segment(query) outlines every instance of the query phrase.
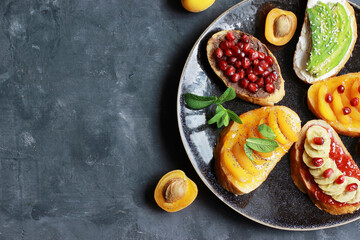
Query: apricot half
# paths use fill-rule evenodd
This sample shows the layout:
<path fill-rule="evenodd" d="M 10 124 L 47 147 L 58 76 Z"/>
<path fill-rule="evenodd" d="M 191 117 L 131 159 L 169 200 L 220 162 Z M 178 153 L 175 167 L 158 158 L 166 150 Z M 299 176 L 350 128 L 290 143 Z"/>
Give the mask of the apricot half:
<path fill-rule="evenodd" d="M 191 12 L 200 12 L 205 10 L 211 6 L 215 1 L 216 0 L 181 0 L 182 6 L 187 10 Z"/>

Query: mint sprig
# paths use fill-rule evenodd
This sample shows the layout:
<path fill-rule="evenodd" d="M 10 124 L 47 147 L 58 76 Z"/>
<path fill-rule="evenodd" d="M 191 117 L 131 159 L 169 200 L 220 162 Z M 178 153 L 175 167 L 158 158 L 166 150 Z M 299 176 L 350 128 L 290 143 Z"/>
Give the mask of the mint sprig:
<path fill-rule="evenodd" d="M 208 119 L 208 124 L 212 124 L 216 123 L 218 128 L 225 127 L 230 123 L 230 119 L 237 123 L 242 124 L 242 122 L 238 115 L 232 111 L 223 107 L 222 104 L 228 101 L 233 100 L 236 96 L 235 90 L 231 87 L 228 87 L 226 91 L 218 98 L 215 96 L 199 96 L 194 94 L 188 93 L 184 93 L 184 98 L 185 102 L 189 108 L 194 109 L 202 109 L 207 107 L 213 104 L 217 105 L 215 114 L 209 121 Z"/>
<path fill-rule="evenodd" d="M 278 144 L 275 140 L 276 136 L 275 132 L 270 127 L 265 124 L 262 124 L 258 126 L 258 130 L 265 139 L 263 138 L 248 138 L 246 139 L 246 143 L 244 145 L 244 149 L 245 153 L 250 160 L 254 161 L 253 151 L 261 152 L 264 153 L 268 153 L 273 151 L 280 146 Z"/>

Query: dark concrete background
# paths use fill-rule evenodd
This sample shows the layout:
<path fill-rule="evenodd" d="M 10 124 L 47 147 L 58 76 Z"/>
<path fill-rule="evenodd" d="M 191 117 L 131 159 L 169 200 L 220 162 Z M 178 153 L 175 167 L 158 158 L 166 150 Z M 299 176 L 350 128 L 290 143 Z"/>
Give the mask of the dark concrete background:
<path fill-rule="evenodd" d="M 235 0 L 217 0 L 212 7 L 201 13 L 190 13 L 185 11 L 178 0 L 133 1 L 123 0 L 105 0 L 101 1 L 83 0 L 59 0 L 29 1 L 2 0 L 0 7 L 0 239 L 212 239 L 357 239 L 360 232 L 360 221 L 331 229 L 307 232 L 291 232 L 272 229 L 253 222 L 233 211 L 212 194 L 200 180 L 187 157 L 179 136 L 176 117 L 176 95 L 182 69 L 191 48 L 199 36 L 212 21 L 225 10 L 239 2 Z M 176 169 L 182 169 L 198 184 L 199 195 L 193 204 L 180 212 L 169 214 L 158 208 L 153 198 L 153 192 L 157 182 L 164 173 Z"/>

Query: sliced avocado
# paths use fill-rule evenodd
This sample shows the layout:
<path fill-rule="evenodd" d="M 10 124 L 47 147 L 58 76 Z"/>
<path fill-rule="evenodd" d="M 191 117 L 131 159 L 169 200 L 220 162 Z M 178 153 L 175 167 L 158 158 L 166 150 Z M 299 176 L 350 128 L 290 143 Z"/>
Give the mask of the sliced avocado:
<path fill-rule="evenodd" d="M 330 5 L 327 5 L 320 2 L 313 8 L 307 10 L 311 28 L 313 45 L 307 65 L 307 71 L 312 75 L 316 77 L 322 76 L 337 66 L 344 56 L 351 42 L 351 38 L 352 34 L 351 29 L 351 23 L 343 5 L 339 3 Z"/>

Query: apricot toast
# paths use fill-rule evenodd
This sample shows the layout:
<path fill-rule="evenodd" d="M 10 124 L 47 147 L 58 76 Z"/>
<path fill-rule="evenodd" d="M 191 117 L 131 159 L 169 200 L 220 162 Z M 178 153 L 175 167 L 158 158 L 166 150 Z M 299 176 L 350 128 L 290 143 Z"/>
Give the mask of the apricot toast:
<path fill-rule="evenodd" d="M 349 136 L 356 137 L 360 137 L 360 108 L 359 104 L 360 92 L 360 73 L 353 73 L 331 78 L 312 85 L 308 90 L 308 97 L 307 97 L 309 109 L 318 117 L 324 120 L 332 126 L 338 133 Z"/>
<path fill-rule="evenodd" d="M 211 67 L 217 75 L 224 83 L 228 87 L 230 86 L 234 88 L 238 97 L 246 101 L 265 106 L 268 105 L 273 105 L 281 100 L 285 96 L 284 83 L 278 63 L 275 57 L 266 46 L 254 37 L 241 31 L 231 30 L 226 30 L 215 33 L 208 41 L 207 46 L 207 57 Z"/>
<path fill-rule="evenodd" d="M 292 148 L 290 156 L 291 162 L 291 175 L 295 184 L 302 192 L 307 193 L 310 198 L 317 207 L 333 215 L 338 215 L 351 213 L 360 208 L 360 190 L 358 187 L 360 183 L 360 170 L 349 153 L 339 137 L 332 127 L 323 120 L 313 120 L 306 123 L 301 130 L 299 139 Z"/>
<path fill-rule="evenodd" d="M 237 195 L 246 194 L 256 189 L 265 181 L 269 174 L 282 157 L 286 154 L 294 142 L 297 141 L 301 126 L 300 119 L 296 113 L 287 107 L 281 106 L 273 106 L 269 107 L 263 107 L 240 115 L 243 124 L 232 122 L 228 127 L 224 128 L 218 138 L 216 146 L 214 150 L 215 164 L 215 173 L 220 183 L 224 189 Z M 249 139 L 265 139 L 267 135 L 260 130 L 259 126 L 265 125 L 271 128 L 274 134 L 272 139 L 277 146 L 273 151 L 269 152 L 257 150 L 252 152 L 249 157 L 247 146 Z"/>

